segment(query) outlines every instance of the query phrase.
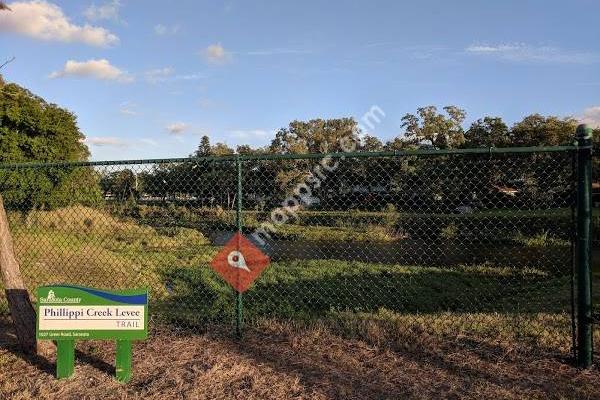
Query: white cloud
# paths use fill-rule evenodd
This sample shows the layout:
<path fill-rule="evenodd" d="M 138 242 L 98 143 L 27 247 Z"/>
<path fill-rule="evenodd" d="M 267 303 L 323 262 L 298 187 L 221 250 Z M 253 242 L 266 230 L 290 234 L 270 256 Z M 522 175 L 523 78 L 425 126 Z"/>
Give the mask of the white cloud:
<path fill-rule="evenodd" d="M 111 136 L 97 136 L 95 137 L 90 137 L 83 140 L 84 143 L 95 147 L 107 147 L 124 148 L 131 147 L 136 145 L 158 146 L 158 142 L 156 140 L 149 138 L 145 138 L 133 139 L 130 141 L 126 141 L 120 138 Z"/>
<path fill-rule="evenodd" d="M 594 128 L 600 128 L 600 106 L 592 106 L 583 110 L 583 114 L 577 117 L 580 123 L 584 123 L 589 125 Z"/>
<path fill-rule="evenodd" d="M 68 60 L 62 70 L 53 72 L 48 76 L 52 79 L 73 76 L 116 81 L 126 83 L 133 81 L 133 76 L 110 64 L 108 60 L 104 59 L 92 60 L 81 62 L 73 60 Z"/>
<path fill-rule="evenodd" d="M 89 20 L 95 21 L 100 20 L 108 20 L 119 21 L 119 9 L 121 6 L 121 2 L 118 0 L 113 0 L 99 6 L 93 4 L 87 8 L 84 12 L 84 16 Z"/>
<path fill-rule="evenodd" d="M 89 137 L 84 140 L 84 143 L 90 145 L 100 147 L 127 147 L 128 143 L 116 137 Z"/>
<path fill-rule="evenodd" d="M 192 73 L 190 74 L 177 75 L 173 77 L 172 76 L 172 80 L 196 80 L 205 78 L 205 75 L 200 73 Z"/>
<path fill-rule="evenodd" d="M 524 46 L 522 45 L 509 45 L 503 44 L 501 45 L 492 46 L 488 45 L 472 45 L 466 48 L 466 52 L 479 53 L 496 53 L 509 52 L 518 50 Z"/>
<path fill-rule="evenodd" d="M 157 24 L 156 26 L 155 24 L 154 31 L 155 33 L 160 36 L 165 35 L 167 32 L 167 27 L 161 24 Z"/>
<path fill-rule="evenodd" d="M 213 44 L 207 47 L 204 51 L 204 56 L 207 61 L 212 64 L 224 64 L 232 60 L 232 54 L 225 50 L 223 46 L 219 43 L 217 44 Z"/>
<path fill-rule="evenodd" d="M 163 81 L 174 73 L 174 69 L 171 67 L 165 67 L 163 68 L 153 69 L 145 72 L 145 76 L 146 80 L 152 83 L 155 83 Z"/>
<path fill-rule="evenodd" d="M 464 49 L 466 53 L 479 56 L 494 57 L 498 59 L 515 62 L 553 63 L 564 64 L 588 64 L 600 62 L 600 55 L 595 53 L 569 50 L 548 46 L 535 46 L 522 43 L 515 43 L 513 44 L 498 44 L 494 45 L 486 44 L 471 45 Z"/>
<path fill-rule="evenodd" d="M 175 69 L 171 67 L 165 67 L 163 68 L 153 69 L 145 72 L 144 76 L 147 81 L 154 84 L 163 82 L 172 81 L 187 81 L 203 79 L 206 76 L 200 73 L 181 74 L 175 75 Z"/>
<path fill-rule="evenodd" d="M 175 122 L 173 123 L 168 125 L 166 128 L 169 133 L 175 135 L 179 135 L 184 133 L 189 127 L 189 125 L 185 123 L 181 122 Z"/>
<path fill-rule="evenodd" d="M 118 37 L 102 27 L 97 27 L 89 25 L 82 26 L 73 24 L 58 6 L 42 0 L 34 0 L 32 1 L 19 1 L 8 4 L 12 11 L 0 13 L 0 31 L 17 33 L 41 40 L 69 42 L 79 42 L 94 46 L 105 47 L 119 43 Z"/>
<path fill-rule="evenodd" d="M 154 26 L 154 31 L 156 35 L 161 36 L 170 35 L 174 35 L 178 33 L 181 26 L 177 25 L 167 26 L 162 24 L 158 24 Z"/>

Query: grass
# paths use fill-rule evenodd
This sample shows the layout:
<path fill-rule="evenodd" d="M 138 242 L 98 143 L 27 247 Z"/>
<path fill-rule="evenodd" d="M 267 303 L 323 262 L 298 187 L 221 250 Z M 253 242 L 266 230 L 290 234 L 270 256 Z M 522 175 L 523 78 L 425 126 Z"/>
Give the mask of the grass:
<path fill-rule="evenodd" d="M 428 217 L 439 217 L 451 219 L 460 218 L 499 217 L 519 217 L 526 218 L 549 217 L 571 217 L 571 208 L 531 209 L 533 210 L 523 209 L 500 208 L 485 210 L 475 210 L 470 213 L 457 213 L 426 211 L 418 212 L 396 211 L 395 207 L 388 205 L 383 211 L 372 211 L 353 209 L 341 211 L 319 210 L 301 210 L 297 211 L 300 220 L 308 220 L 312 218 L 318 218 L 325 219 L 329 218 L 350 219 L 368 219 L 372 220 L 388 218 L 390 214 L 394 214 L 401 218 Z M 208 216 L 221 218 L 225 222 L 233 222 L 235 218 L 235 210 L 228 210 L 220 208 L 191 208 L 174 206 L 182 212 L 189 212 L 207 217 Z M 143 216 L 154 214 L 154 216 L 164 216 L 165 207 L 142 205 L 140 206 Z M 258 220 L 268 219 L 270 211 L 244 210 L 244 214 Z M 600 215 L 600 208 L 593 208 L 593 215 Z"/>
<path fill-rule="evenodd" d="M 244 315 L 248 323 L 257 324 L 275 319 L 307 324 L 322 323 L 339 332 L 369 338 L 373 330 L 380 330 L 390 343 L 406 342 L 400 331 L 411 335 L 426 332 L 437 335 L 468 334 L 516 341 L 522 339 L 540 346 L 568 352 L 570 344 L 570 325 L 569 312 L 570 278 L 545 268 L 513 268 L 487 264 L 435 266 L 390 264 L 325 259 L 323 260 L 274 261 L 244 297 Z M 35 211 L 25 217 L 15 214 L 10 216 L 16 249 L 27 286 L 31 289 L 43 284 L 64 282 L 105 288 L 146 287 L 151 288 L 151 308 L 157 320 L 180 326 L 204 326 L 210 322 L 232 323 L 235 314 L 233 290 L 208 266 L 218 249 L 195 229 L 178 227 L 155 228 L 85 207 L 71 207 L 56 211 Z M 332 227 L 320 240 L 334 237 Z M 555 242 L 544 239 L 544 246 L 555 246 Z M 523 245 L 539 245 L 540 239 L 532 239 L 536 243 Z M 293 232 L 295 226 L 285 226 Z"/>
<path fill-rule="evenodd" d="M 176 226 L 151 227 L 82 206 L 55 211 L 36 211 L 25 217 L 15 214 L 9 215 L 17 253 L 28 288 L 32 289 L 41 284 L 65 282 L 107 288 L 146 286 L 151 288 L 152 339 L 136 344 L 134 380 L 128 385 L 118 385 L 113 379 L 114 346 L 109 342 L 80 341 L 78 345 L 78 363 L 73 380 L 57 381 L 53 378 L 53 358 L 22 358 L 8 329 L 0 328 L 0 399 L 57 398 L 57 393 L 66 398 L 138 398 L 153 399 L 186 398 L 302 399 L 349 398 L 594 398 L 600 379 L 597 372 L 580 372 L 568 365 L 571 348 L 569 295 L 571 282 L 568 274 L 558 274 L 555 268 L 510 267 L 488 264 L 454 264 L 437 266 L 372 263 L 334 259 L 274 261 L 243 297 L 246 325 L 242 343 L 231 336 L 235 311 L 233 290 L 207 266 L 218 250 L 198 230 Z M 523 237 L 521 247 L 563 247 L 547 237 Z M 320 240 L 330 239 L 337 227 L 332 227 Z M 600 329 L 595 329 L 596 344 L 600 343 Z M 593 277 L 600 288 L 600 270 Z M 193 328 L 175 332 L 174 327 Z"/>
<path fill-rule="evenodd" d="M 500 209 L 482 210 L 461 214 L 449 212 L 421 211 L 397 211 L 393 205 L 389 204 L 381 211 L 365 211 L 352 209 L 345 211 L 299 210 L 277 229 L 276 238 L 287 240 L 299 239 L 312 240 L 373 241 L 394 241 L 408 236 L 428 238 L 448 236 L 449 230 L 455 230 L 453 237 L 468 236 L 471 231 L 490 238 L 511 237 L 519 234 L 515 221 L 522 220 L 519 224 L 532 232 L 522 232 L 527 236 L 542 234 L 551 235 L 547 227 L 552 226 L 554 232 L 566 232 L 570 227 L 571 209 L 565 208 L 524 210 L 526 209 Z M 209 208 L 204 207 L 194 208 L 173 205 L 165 206 L 136 205 L 129 209 L 118 209 L 119 214 L 134 215 L 139 221 L 152 226 L 170 225 L 192 227 L 203 227 L 209 230 L 222 230 L 235 229 L 235 210 L 225 210 L 219 207 Z M 250 231 L 258 228 L 262 223 L 271 221 L 269 212 L 263 211 L 243 210 L 243 226 Z M 595 225 L 600 220 L 594 218 Z"/>
<path fill-rule="evenodd" d="M 215 331 L 183 335 L 167 330 L 154 331 L 150 340 L 134 343 L 133 378 L 129 384 L 119 384 L 114 379 L 114 344 L 109 341 L 79 341 L 77 345 L 75 374 L 69 380 L 54 379 L 54 354 L 28 358 L 19 353 L 10 328 L 0 323 L 0 398 L 9 400 L 66 398 L 71 399 L 238 399 L 251 400 L 278 399 L 318 400 L 343 398 L 348 400 L 369 399 L 588 399 L 597 398 L 600 376 L 596 370 L 580 371 L 550 352 L 530 352 L 515 343 L 507 346 L 500 342 L 484 342 L 473 336 L 438 336 L 417 331 L 406 341 L 391 346 L 376 325 L 368 324 L 369 338 L 380 338 L 380 344 L 358 338 L 343 338 L 326 325 L 316 325 L 309 328 L 282 322 L 271 322 L 247 329 L 241 342 L 227 332 Z"/>
<path fill-rule="evenodd" d="M 569 240 L 561 239 L 555 237 L 547 231 L 542 232 L 532 236 L 528 236 L 524 235 L 519 231 L 513 238 L 514 241 L 521 244 L 526 247 L 540 248 L 553 247 L 562 247 L 567 248 L 570 244 Z"/>
<path fill-rule="evenodd" d="M 290 223 L 277 226 L 276 231 L 271 237 L 287 240 L 297 240 L 301 239 L 315 241 L 341 241 L 350 242 L 354 241 L 365 242 L 390 242 L 400 238 L 394 231 L 383 226 L 372 224 L 364 226 L 345 227 L 339 226 L 307 226 Z M 250 229 L 259 227 L 259 224 L 254 227 L 250 226 Z"/>

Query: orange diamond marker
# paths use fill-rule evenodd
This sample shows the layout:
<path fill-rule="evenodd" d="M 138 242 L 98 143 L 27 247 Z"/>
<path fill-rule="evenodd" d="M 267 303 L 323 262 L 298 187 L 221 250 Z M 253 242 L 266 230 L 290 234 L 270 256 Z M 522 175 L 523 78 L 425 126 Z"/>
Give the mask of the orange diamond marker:
<path fill-rule="evenodd" d="M 226 243 L 224 247 L 215 257 L 210 264 L 213 269 L 218 273 L 237 291 L 241 293 L 246 291 L 254 281 L 268 265 L 270 261 L 269 257 L 263 253 L 260 249 L 238 232 Z"/>

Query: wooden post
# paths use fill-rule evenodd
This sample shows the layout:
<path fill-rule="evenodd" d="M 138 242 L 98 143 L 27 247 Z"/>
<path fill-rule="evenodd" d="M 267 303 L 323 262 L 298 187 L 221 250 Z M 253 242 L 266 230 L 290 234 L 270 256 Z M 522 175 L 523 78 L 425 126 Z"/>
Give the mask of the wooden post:
<path fill-rule="evenodd" d="M 19 264 L 15 257 L 13 243 L 3 202 L 2 196 L 0 194 L 0 269 L 12 320 L 15 328 L 16 334 L 23 351 L 29 354 L 37 354 L 36 331 L 36 315 L 30 299 L 29 294 L 24 284 L 21 274 Z"/>

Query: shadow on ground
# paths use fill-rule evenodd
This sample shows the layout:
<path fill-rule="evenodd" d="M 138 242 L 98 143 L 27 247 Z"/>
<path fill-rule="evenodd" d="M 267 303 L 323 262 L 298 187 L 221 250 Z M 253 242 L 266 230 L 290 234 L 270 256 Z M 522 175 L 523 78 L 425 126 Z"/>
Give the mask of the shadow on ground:
<path fill-rule="evenodd" d="M 451 340 L 442 338 L 402 349 L 375 345 L 356 339 L 344 339 L 325 328 L 301 329 L 294 325 L 273 323 L 259 328 L 248 329 L 241 341 L 226 332 L 213 331 L 205 334 L 184 334 L 155 329 L 153 335 L 146 341 L 136 343 L 134 349 L 134 376 L 131 384 L 123 385 L 116 382 L 105 367 L 114 360 L 114 346 L 111 342 L 81 341 L 78 345 L 79 354 L 75 374 L 71 379 L 57 381 L 49 368 L 53 364 L 31 362 L 19 355 L 12 334 L 3 334 L 0 338 L 0 398 L 9 400 L 27 398 L 54 399 L 58 396 L 67 399 L 85 398 L 204 399 L 353 399 L 492 398 L 520 399 L 525 398 L 597 398 L 597 389 L 600 385 L 600 373 L 596 370 L 580 371 L 566 363 L 559 354 L 535 352 L 469 337 Z M 100 363 L 95 365 L 88 362 L 95 359 Z"/>
<path fill-rule="evenodd" d="M 51 345 L 47 346 L 46 354 L 41 354 L 35 355 L 22 353 L 10 322 L 5 320 L 0 320 L 0 347 L 1 351 L 9 353 L 19 358 L 28 364 L 38 369 L 42 373 L 54 377 L 56 373 L 56 361 L 55 346 Z M 108 363 L 93 354 L 94 347 L 89 345 L 87 353 L 76 348 L 75 354 L 76 362 L 84 363 L 93 367 L 99 371 L 113 376 L 115 372 L 115 367 L 110 363 Z M 48 341 L 43 343 L 49 344 Z"/>
<path fill-rule="evenodd" d="M 256 282 L 252 288 L 243 295 L 244 313 L 248 318 L 277 317 L 303 320 L 325 316 L 333 311 L 374 312 L 384 309 L 403 314 L 433 314 L 443 312 L 474 313 L 568 313 L 570 309 L 570 276 L 551 274 L 535 270 L 461 266 L 453 268 L 417 267 L 381 264 L 368 264 L 335 260 L 301 261 L 293 263 L 273 263 Z M 218 319 L 224 321 L 231 320 L 235 314 L 235 299 L 232 289 L 207 266 L 196 269 L 182 268 L 172 268 L 162 271 L 161 278 L 171 289 L 169 296 L 154 299 L 155 310 L 165 310 L 166 314 L 180 310 L 189 310 L 190 322 L 212 321 Z M 178 316 L 184 318 L 186 313 L 177 312 Z M 177 319 L 176 323 L 186 323 Z"/>

